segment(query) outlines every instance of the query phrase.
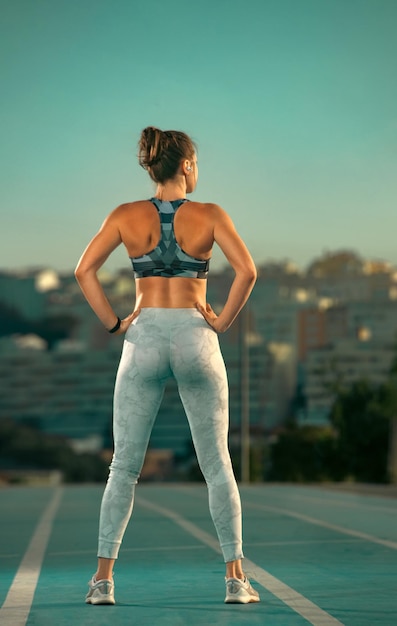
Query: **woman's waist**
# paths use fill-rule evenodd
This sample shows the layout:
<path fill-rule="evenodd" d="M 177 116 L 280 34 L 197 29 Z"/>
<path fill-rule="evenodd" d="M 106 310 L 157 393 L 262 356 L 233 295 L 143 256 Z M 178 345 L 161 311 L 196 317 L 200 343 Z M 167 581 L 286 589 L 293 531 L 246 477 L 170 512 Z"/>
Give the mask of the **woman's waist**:
<path fill-rule="evenodd" d="M 136 308 L 184 309 L 196 308 L 196 304 L 199 303 L 205 306 L 206 302 L 206 280 L 199 279 L 146 277 L 148 278 L 136 279 Z"/>
<path fill-rule="evenodd" d="M 147 337 L 150 337 L 150 345 L 154 345 L 158 346 L 165 341 L 168 346 L 170 339 L 174 341 L 177 336 L 179 339 L 190 335 L 195 330 L 211 330 L 201 313 L 195 308 L 172 308 L 150 307 L 143 307 L 126 332 L 125 338 L 128 342 L 143 345 L 147 345 Z"/>

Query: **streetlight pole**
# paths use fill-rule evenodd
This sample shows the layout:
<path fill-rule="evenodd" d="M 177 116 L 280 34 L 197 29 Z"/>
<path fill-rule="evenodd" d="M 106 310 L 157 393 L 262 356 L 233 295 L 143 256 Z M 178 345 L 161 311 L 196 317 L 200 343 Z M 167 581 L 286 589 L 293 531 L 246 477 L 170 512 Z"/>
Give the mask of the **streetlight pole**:
<path fill-rule="evenodd" d="M 240 322 L 239 326 L 240 330 L 240 399 L 240 409 L 241 413 L 240 417 L 241 431 L 241 481 L 247 484 L 250 480 L 250 433 L 249 412 L 250 408 L 249 403 L 249 350 L 248 341 L 249 319 L 248 308 L 246 305 L 240 313 Z"/>

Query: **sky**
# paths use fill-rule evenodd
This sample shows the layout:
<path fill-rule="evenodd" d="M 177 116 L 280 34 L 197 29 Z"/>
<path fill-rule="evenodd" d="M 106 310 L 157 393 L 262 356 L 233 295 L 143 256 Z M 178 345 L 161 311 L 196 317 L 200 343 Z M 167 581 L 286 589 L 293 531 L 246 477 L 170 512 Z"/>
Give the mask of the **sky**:
<path fill-rule="evenodd" d="M 47 266 L 60 271 L 73 270 L 84 248 L 112 209 L 121 203 L 150 197 L 155 189 L 148 176 L 137 164 L 137 144 L 141 130 L 148 125 L 186 131 L 198 143 L 199 183 L 191 199 L 219 204 L 229 213 L 257 263 L 288 258 L 302 268 L 326 251 L 352 249 L 366 258 L 387 260 L 397 265 L 397 36 L 397 2 L 393 0 L 195 0 L 3 0 L 0 28 L 0 52 L 2 80 L 0 162 L 0 270 Z M 126 252 L 117 249 L 105 266 L 112 270 L 129 266 Z M 216 253 L 215 265 L 224 262 Z"/>

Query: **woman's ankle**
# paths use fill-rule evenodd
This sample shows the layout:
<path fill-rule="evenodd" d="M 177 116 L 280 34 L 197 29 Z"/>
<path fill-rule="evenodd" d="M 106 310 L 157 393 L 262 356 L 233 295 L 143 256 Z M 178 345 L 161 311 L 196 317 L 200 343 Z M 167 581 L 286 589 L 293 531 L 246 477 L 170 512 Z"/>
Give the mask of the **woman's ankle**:
<path fill-rule="evenodd" d="M 98 561 L 97 570 L 94 576 L 95 581 L 104 580 L 108 580 L 113 581 L 113 573 L 114 559 L 111 559 L 100 557 L 99 556 Z"/>
<path fill-rule="evenodd" d="M 235 578 L 240 580 L 244 580 L 245 576 L 243 571 L 242 568 L 241 560 L 237 560 L 235 561 L 227 562 L 226 565 L 226 578 Z"/>

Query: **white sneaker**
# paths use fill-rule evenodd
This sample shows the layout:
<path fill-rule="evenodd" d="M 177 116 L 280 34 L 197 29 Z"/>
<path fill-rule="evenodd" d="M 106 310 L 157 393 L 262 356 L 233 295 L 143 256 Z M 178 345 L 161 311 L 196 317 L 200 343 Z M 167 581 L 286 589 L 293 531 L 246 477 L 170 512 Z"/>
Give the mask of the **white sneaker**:
<path fill-rule="evenodd" d="M 242 580 L 235 578 L 225 578 L 226 586 L 226 592 L 225 603 L 243 603 L 243 604 L 255 602 L 259 602 L 260 598 L 258 593 L 251 585 L 247 577 Z"/>
<path fill-rule="evenodd" d="M 114 592 L 114 585 L 113 580 L 101 580 L 97 581 L 93 578 L 88 582 L 89 590 L 86 596 L 85 601 L 86 603 L 90 603 L 95 605 L 100 604 L 108 604 L 115 605 Z"/>

